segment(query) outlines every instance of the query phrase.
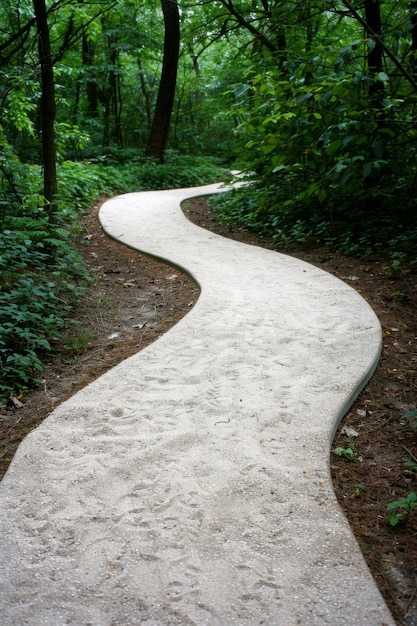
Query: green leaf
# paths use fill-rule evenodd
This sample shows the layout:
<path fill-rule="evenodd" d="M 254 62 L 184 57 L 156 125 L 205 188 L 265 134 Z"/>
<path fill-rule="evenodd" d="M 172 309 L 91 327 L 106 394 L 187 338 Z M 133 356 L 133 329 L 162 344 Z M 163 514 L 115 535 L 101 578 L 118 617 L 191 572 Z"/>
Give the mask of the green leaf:
<path fill-rule="evenodd" d="M 385 149 L 384 144 L 379 140 L 375 140 L 371 145 L 373 151 L 376 157 L 380 158 L 384 155 Z"/>
<path fill-rule="evenodd" d="M 334 171 L 338 173 L 342 172 L 344 170 L 348 167 L 343 161 L 338 161 L 334 167 Z"/>
<path fill-rule="evenodd" d="M 367 178 L 370 174 L 372 169 L 372 165 L 371 163 L 367 163 L 363 168 L 362 170 L 362 174 L 364 178 Z"/>
<path fill-rule="evenodd" d="M 262 147 L 262 151 L 264 155 L 268 154 L 273 151 L 276 147 L 276 146 L 275 142 L 274 144 L 270 144 L 264 145 Z"/>
<path fill-rule="evenodd" d="M 370 38 L 368 38 L 367 45 L 368 43 L 368 48 L 369 52 L 371 52 L 375 49 L 376 43 L 374 39 Z"/>
<path fill-rule="evenodd" d="M 397 514 L 391 514 L 388 518 L 389 522 L 392 527 L 395 527 L 399 522 L 402 516 Z"/>
<path fill-rule="evenodd" d="M 410 506 L 411 509 L 414 509 L 417 505 L 417 497 L 416 493 L 412 492 L 407 496 L 407 501 Z"/>
<path fill-rule="evenodd" d="M 339 184 L 342 185 L 350 178 L 351 174 L 351 173 L 350 169 L 346 167 L 342 173 L 339 179 Z"/>
<path fill-rule="evenodd" d="M 321 202 L 321 203 L 325 201 L 327 197 L 327 193 L 325 189 L 320 189 L 320 190 L 317 195 L 319 202 Z"/>
<path fill-rule="evenodd" d="M 338 139 L 329 144 L 326 148 L 326 151 L 329 156 L 334 156 L 340 149 L 343 145 L 343 141 L 340 139 Z"/>

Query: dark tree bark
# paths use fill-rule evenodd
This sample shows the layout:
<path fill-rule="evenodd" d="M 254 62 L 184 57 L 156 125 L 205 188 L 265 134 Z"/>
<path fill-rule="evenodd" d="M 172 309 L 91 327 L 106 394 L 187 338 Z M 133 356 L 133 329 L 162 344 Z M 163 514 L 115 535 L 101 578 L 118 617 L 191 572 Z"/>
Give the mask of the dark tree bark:
<path fill-rule="evenodd" d="M 98 92 L 100 101 L 104 109 L 103 128 L 103 140 L 102 138 L 103 147 L 106 147 L 115 142 L 121 149 L 122 145 L 121 120 L 121 97 L 119 75 L 119 56 L 117 40 L 117 34 L 114 32 L 109 32 L 107 36 L 107 49 L 106 54 L 108 57 L 108 74 L 105 86 Z"/>
<path fill-rule="evenodd" d="M 121 113 L 122 105 L 120 83 L 119 60 L 119 54 L 116 47 L 116 41 L 113 41 L 110 46 L 110 60 L 111 70 L 109 76 L 110 97 L 111 105 L 111 109 L 114 121 L 113 134 L 113 138 L 121 149 L 123 145 L 121 119 Z"/>
<path fill-rule="evenodd" d="M 306 41 L 305 50 L 308 55 L 311 53 L 313 40 L 313 27 L 310 1 L 305 3 L 306 27 Z M 305 81 L 306 85 L 311 85 L 313 78 L 313 74 L 311 70 L 306 70 Z"/>
<path fill-rule="evenodd" d="M 412 40 L 410 54 L 410 59 L 411 71 L 414 77 L 417 75 L 417 1 L 411 1 L 409 6 L 410 14 L 410 20 L 412 28 L 411 33 Z"/>
<path fill-rule="evenodd" d="M 396 56 L 390 48 L 386 45 L 381 37 L 377 33 L 373 32 L 370 34 L 380 46 L 382 50 L 391 60 L 395 65 L 399 71 L 406 79 L 416 92 L 417 90 L 417 82 L 407 68 Z M 370 25 L 366 21 L 354 7 L 349 0 L 342 0 L 343 3 L 348 10 L 348 15 L 352 16 L 364 27 L 367 32 L 370 32 Z"/>
<path fill-rule="evenodd" d="M 163 65 L 156 105 L 154 116 L 146 150 L 146 156 L 156 159 L 158 163 L 163 163 L 169 133 L 170 121 L 173 108 L 176 86 L 180 39 L 180 27 L 179 12 L 177 0 L 161 0 L 162 7 L 164 18 L 164 25 L 165 31 L 164 42 Z"/>
<path fill-rule="evenodd" d="M 373 79 L 383 70 L 383 51 L 380 38 L 382 30 L 380 8 L 379 0 L 365 0 L 365 16 L 367 28 L 367 32 L 370 44 L 368 55 L 368 72 Z M 384 83 L 380 80 L 376 80 L 370 85 L 369 90 L 370 103 L 373 108 L 377 110 L 379 116 L 382 114 L 384 93 Z"/>
<path fill-rule="evenodd" d="M 152 120 L 151 109 L 151 93 L 146 83 L 145 75 L 142 68 L 140 59 L 136 62 L 138 63 L 139 75 L 142 93 L 144 99 L 145 105 L 145 114 L 146 126 L 147 132 L 150 132 L 151 124 Z"/>
<path fill-rule="evenodd" d="M 49 32 L 45 0 L 33 0 L 37 29 L 39 59 L 41 71 L 41 122 L 42 156 L 44 176 L 44 196 L 47 204 L 46 208 L 51 220 L 56 209 L 57 180 L 56 165 L 56 154 L 54 120 L 55 116 L 55 91 Z"/>
<path fill-rule="evenodd" d="M 84 32 L 82 39 L 82 57 L 83 67 L 85 70 L 87 77 L 86 84 L 87 106 L 87 115 L 93 118 L 98 118 L 98 86 L 96 81 L 91 79 L 94 62 L 95 50 L 95 44 L 87 36 Z"/>

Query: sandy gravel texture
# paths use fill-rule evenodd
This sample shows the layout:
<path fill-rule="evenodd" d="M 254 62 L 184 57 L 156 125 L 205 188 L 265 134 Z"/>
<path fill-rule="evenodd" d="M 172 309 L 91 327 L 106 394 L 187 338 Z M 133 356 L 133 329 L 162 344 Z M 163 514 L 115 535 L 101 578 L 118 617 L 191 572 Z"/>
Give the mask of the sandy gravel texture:
<path fill-rule="evenodd" d="M 156 625 L 283 625 L 394 624 L 332 491 L 329 469 L 329 448 L 337 423 L 374 370 L 380 353 L 381 331 L 375 314 L 357 292 L 326 272 L 288 256 L 227 240 L 188 223 L 178 206 L 184 198 L 218 191 L 217 185 L 196 189 L 130 194 L 107 201 L 99 217 L 106 232 L 126 244 L 185 268 L 201 286 L 200 299 L 187 316 L 154 344 L 114 368 L 57 408 L 21 445 L 0 487 L 0 608 L 3 625 L 57 626 L 62 624 L 103 626 Z"/>

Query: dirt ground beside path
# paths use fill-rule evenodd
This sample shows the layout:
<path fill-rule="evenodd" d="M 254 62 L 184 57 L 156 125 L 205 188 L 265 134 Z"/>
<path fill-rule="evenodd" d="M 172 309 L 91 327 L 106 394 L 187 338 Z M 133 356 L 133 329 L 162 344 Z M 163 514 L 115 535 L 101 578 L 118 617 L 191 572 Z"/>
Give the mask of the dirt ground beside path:
<path fill-rule="evenodd" d="M 379 316 L 384 334 L 383 356 L 375 375 L 342 422 L 332 448 L 351 448 L 353 459 L 331 454 L 331 468 L 336 495 L 351 524 L 370 568 L 398 624 L 402 626 L 417 625 L 417 508 L 394 528 L 387 523 L 386 505 L 417 490 L 415 471 L 404 464 L 409 461 L 417 462 L 417 432 L 414 420 L 402 416 L 417 409 L 417 338 L 416 293 L 417 273 L 405 268 L 395 272 L 390 260 L 378 257 L 361 260 L 343 256 L 317 245 L 298 245 L 279 250 L 318 266 L 342 279 L 360 292 Z M 42 387 L 22 398 L 20 409 L 11 403 L 0 408 L 0 476 L 4 474 L 20 441 L 48 415 L 57 405 L 119 362 L 150 344 L 188 312 L 198 298 L 198 290 L 194 282 L 176 269 L 129 249 L 104 235 L 97 218 L 98 204 L 82 217 L 83 232 L 77 245 L 95 277 L 76 316 L 78 324 L 69 329 L 65 338 L 56 346 L 57 352 L 44 371 Z M 204 197 L 184 203 L 183 210 L 191 221 L 225 236 L 249 243 L 275 249 L 275 242 L 237 229 L 217 225 Z"/>

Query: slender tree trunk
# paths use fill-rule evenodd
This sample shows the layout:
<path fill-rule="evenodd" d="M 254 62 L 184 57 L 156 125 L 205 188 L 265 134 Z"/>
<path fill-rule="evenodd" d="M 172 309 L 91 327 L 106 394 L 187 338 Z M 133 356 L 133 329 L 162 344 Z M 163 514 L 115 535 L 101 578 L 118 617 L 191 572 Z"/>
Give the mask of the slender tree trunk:
<path fill-rule="evenodd" d="M 116 114 L 116 134 L 118 142 L 120 148 L 123 148 L 124 144 L 123 139 L 122 116 L 122 109 L 123 105 L 122 94 L 121 75 L 119 70 L 116 79 L 116 96 L 118 104 Z"/>
<path fill-rule="evenodd" d="M 103 121 L 102 148 L 108 148 L 110 141 L 110 97 L 107 89 L 103 98 L 104 112 Z"/>
<path fill-rule="evenodd" d="M 368 50 L 368 72 L 373 79 L 383 70 L 383 52 L 380 40 L 382 30 L 379 0 L 365 0 L 365 17 L 367 26 L 369 46 Z M 384 92 L 384 83 L 380 80 L 375 80 L 369 87 L 370 106 L 376 110 L 379 118 L 382 116 Z"/>
<path fill-rule="evenodd" d="M 109 86 L 111 107 L 111 111 L 113 116 L 114 124 L 112 128 L 112 137 L 121 149 L 123 146 L 121 124 L 121 105 L 122 107 L 121 97 L 119 67 L 119 56 L 116 47 L 116 40 L 110 40 L 110 66 L 111 68 L 109 76 Z"/>
<path fill-rule="evenodd" d="M 73 125 L 77 125 L 78 121 L 79 110 L 80 98 L 81 90 L 79 81 L 78 80 L 75 87 L 74 102 L 71 117 Z"/>
<path fill-rule="evenodd" d="M 86 85 L 87 105 L 87 114 L 93 118 L 98 118 L 98 89 L 97 82 L 91 78 L 94 64 L 95 45 L 87 36 L 84 32 L 82 40 L 82 57 L 83 67 L 87 75 Z"/>
<path fill-rule="evenodd" d="M 313 36 L 313 28 L 311 10 L 311 5 L 310 1 L 305 3 L 306 21 L 306 41 L 305 50 L 307 55 L 309 56 L 311 52 L 312 48 Z M 313 78 L 313 74 L 311 70 L 306 70 L 305 81 L 306 85 L 311 85 Z"/>
<path fill-rule="evenodd" d="M 176 0 L 161 0 L 164 19 L 165 34 L 164 41 L 163 66 L 154 116 L 146 150 L 146 156 L 156 159 L 159 163 L 163 163 L 169 133 L 170 121 L 173 108 L 176 85 L 180 39 L 180 25 L 178 4 Z"/>
<path fill-rule="evenodd" d="M 410 14 L 410 20 L 412 28 L 411 30 L 412 44 L 411 42 L 410 58 L 411 72 L 415 77 L 417 74 L 417 1 L 411 1 L 409 6 Z"/>
<path fill-rule="evenodd" d="M 378 34 L 374 32 L 370 32 L 370 28 L 366 21 L 354 7 L 349 0 L 342 0 L 342 2 L 349 11 L 349 14 L 354 17 L 377 42 L 387 57 L 389 57 L 399 71 L 401 75 L 405 77 L 414 90 L 417 91 L 417 83 L 414 77 L 408 70 L 405 64 L 402 63 L 396 56 L 389 46 L 387 46 Z M 378 8 L 379 10 L 379 3 Z"/>
<path fill-rule="evenodd" d="M 98 101 L 99 97 L 98 90 L 98 86 L 96 81 L 91 79 L 94 62 L 95 52 L 95 44 L 88 36 L 87 29 L 85 29 L 82 36 L 82 61 L 84 72 L 86 76 L 87 113 L 91 118 L 98 118 Z M 78 0 L 78 4 L 84 4 L 84 0 Z"/>
<path fill-rule="evenodd" d="M 50 41 L 45 0 L 33 0 L 37 28 L 39 57 L 41 70 L 41 123 L 42 155 L 44 175 L 44 195 L 47 205 L 48 212 L 51 220 L 56 209 L 57 180 L 56 167 L 56 153 L 54 124 L 55 114 L 55 90 L 54 83 L 53 66 L 51 54 Z"/>
<path fill-rule="evenodd" d="M 145 76 L 142 68 L 140 59 L 138 59 L 139 76 L 140 80 L 141 88 L 145 103 L 146 127 L 148 133 L 150 131 L 152 118 L 151 115 L 151 95 L 150 91 L 147 86 Z"/>

